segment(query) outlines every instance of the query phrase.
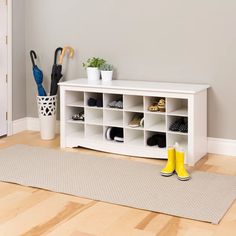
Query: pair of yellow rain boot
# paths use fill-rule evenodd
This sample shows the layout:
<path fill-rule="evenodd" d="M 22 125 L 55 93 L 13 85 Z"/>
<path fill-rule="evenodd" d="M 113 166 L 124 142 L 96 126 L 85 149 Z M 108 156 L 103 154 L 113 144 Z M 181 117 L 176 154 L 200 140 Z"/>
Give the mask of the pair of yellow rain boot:
<path fill-rule="evenodd" d="M 163 176 L 167 176 L 167 177 L 172 175 L 176 172 L 177 175 L 179 180 L 184 181 L 188 180 L 191 178 L 189 174 L 186 170 L 184 164 L 184 151 L 178 148 L 174 147 L 170 147 L 169 149 L 168 147 L 168 160 L 166 165 L 161 171 L 161 175 Z"/>

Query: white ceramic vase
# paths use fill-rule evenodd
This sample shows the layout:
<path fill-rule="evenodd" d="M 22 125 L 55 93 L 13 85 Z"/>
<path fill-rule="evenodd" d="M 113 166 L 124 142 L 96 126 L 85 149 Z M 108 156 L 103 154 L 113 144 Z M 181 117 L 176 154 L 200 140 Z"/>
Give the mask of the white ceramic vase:
<path fill-rule="evenodd" d="M 101 71 L 101 75 L 103 83 L 104 82 L 108 82 L 112 81 L 113 73 L 113 71 Z"/>
<path fill-rule="evenodd" d="M 88 67 L 87 70 L 87 76 L 89 81 L 96 81 L 100 80 L 100 70 L 96 67 Z"/>

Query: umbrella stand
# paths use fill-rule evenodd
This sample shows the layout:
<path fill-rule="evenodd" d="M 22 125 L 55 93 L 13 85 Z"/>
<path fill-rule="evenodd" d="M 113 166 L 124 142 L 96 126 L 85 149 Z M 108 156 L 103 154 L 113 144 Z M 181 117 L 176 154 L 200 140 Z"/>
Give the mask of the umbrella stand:
<path fill-rule="evenodd" d="M 55 138 L 56 128 L 56 121 L 57 101 L 57 95 L 53 96 L 37 96 L 38 114 L 40 122 L 40 129 L 41 139 L 46 140 L 50 140 Z"/>

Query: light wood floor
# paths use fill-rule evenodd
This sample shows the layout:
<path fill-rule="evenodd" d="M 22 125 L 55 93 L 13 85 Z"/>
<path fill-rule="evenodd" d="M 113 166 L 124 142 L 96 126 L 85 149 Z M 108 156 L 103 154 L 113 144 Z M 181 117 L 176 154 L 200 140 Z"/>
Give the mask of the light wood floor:
<path fill-rule="evenodd" d="M 47 235 L 54 236 L 144 236 L 172 236 L 176 235 L 181 236 L 231 236 L 236 235 L 236 201 L 231 207 L 219 225 L 214 225 L 207 223 L 190 220 L 152 212 L 95 201 L 47 191 L 18 185 L 0 182 L 0 236 L 16 236 L 20 235 L 27 236 Z M 195 169 L 212 172 L 232 175 L 236 175 L 236 158 L 232 157 L 225 157 L 210 154 L 198 163 Z M 59 138 L 53 141 L 41 141 L 38 132 L 24 132 L 11 137 L 0 139 L 0 148 L 11 146 L 17 144 L 24 144 L 59 149 Z M 134 158 L 102 153 L 83 149 L 79 149 L 78 151 L 99 156 L 103 156 L 126 159 L 130 159 L 137 161 L 150 162 L 159 165 L 164 165 L 163 161 Z"/>

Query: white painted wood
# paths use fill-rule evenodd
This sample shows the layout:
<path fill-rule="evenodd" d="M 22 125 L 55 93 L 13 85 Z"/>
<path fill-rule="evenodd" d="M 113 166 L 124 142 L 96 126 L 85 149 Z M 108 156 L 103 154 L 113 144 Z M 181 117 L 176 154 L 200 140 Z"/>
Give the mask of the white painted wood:
<path fill-rule="evenodd" d="M 145 125 L 145 130 L 161 132 L 166 132 L 166 116 L 161 114 L 155 114 L 148 113 L 145 117 L 145 122 L 144 127 Z"/>
<path fill-rule="evenodd" d="M 210 87 L 208 86 L 210 85 L 198 84 L 174 83 L 151 82 L 145 81 L 141 81 L 119 80 L 112 80 L 111 83 L 103 83 L 100 79 L 100 81 L 91 82 L 86 79 L 76 79 L 78 80 L 73 80 L 59 83 L 59 85 L 64 86 L 80 87 L 95 88 L 109 88 L 113 89 L 126 90 L 126 89 L 136 91 L 140 91 L 140 90 L 160 92 L 183 93 L 192 94 L 197 93 Z"/>
<path fill-rule="evenodd" d="M 180 99 L 172 98 L 168 98 L 167 101 L 168 106 L 167 107 L 167 111 L 168 115 L 179 116 L 188 116 L 188 100 L 186 99 Z"/>
<path fill-rule="evenodd" d="M 8 108 L 7 99 L 8 95 L 6 76 L 8 72 L 7 61 L 8 63 L 7 52 L 7 46 L 6 42 L 7 30 L 7 10 L 6 1 L 2 0 L 0 0 L 0 136 L 6 135 L 7 133 L 7 120 L 6 113 Z"/>
<path fill-rule="evenodd" d="M 66 106 L 66 97 L 72 92 L 66 92 L 65 88 L 61 87 L 60 90 L 60 97 L 61 95 L 60 104 L 60 119 L 61 123 L 60 128 L 60 144 L 61 148 L 65 148 L 66 146 L 66 126 L 67 128 L 66 120 L 67 120 L 65 116 L 66 116 L 66 108 L 69 108 L 67 107 Z"/>
<path fill-rule="evenodd" d="M 104 109 L 104 113 L 103 111 L 104 117 L 104 124 L 105 126 L 118 127 L 123 127 L 123 111 L 121 110 L 110 110 Z"/>
<path fill-rule="evenodd" d="M 8 57 L 7 61 L 8 69 L 7 67 L 8 72 L 7 95 L 8 93 L 7 99 L 8 103 L 7 107 L 8 113 L 8 130 L 7 134 L 8 136 L 12 135 L 13 131 L 13 108 L 12 99 L 13 101 L 12 95 L 13 91 L 12 93 L 12 59 L 13 61 L 12 54 L 12 49 L 13 45 L 12 40 L 12 19 L 13 15 L 12 13 L 13 9 L 13 5 L 12 1 L 14 0 L 7 0 L 7 26 L 8 42 L 8 46 L 7 44 L 8 50 Z"/>
<path fill-rule="evenodd" d="M 25 117 L 26 118 L 19 119 L 14 121 L 13 124 L 12 130 L 12 134 L 16 134 L 24 131 L 28 129 L 27 126 L 28 119 Z"/>
<path fill-rule="evenodd" d="M 194 135 L 192 139 L 193 141 L 193 153 L 192 162 L 193 164 L 197 161 L 201 159 L 202 156 L 206 155 L 207 151 L 207 102 L 206 104 L 207 96 L 207 91 L 201 91 L 201 92 L 195 95 L 193 99 L 194 104 L 192 105 L 193 111 L 192 119 L 191 122 L 194 130 L 193 131 Z"/>
<path fill-rule="evenodd" d="M 137 112 L 143 112 L 144 110 L 143 100 L 143 96 L 126 95 L 124 95 L 124 110 L 128 111 Z"/>
<path fill-rule="evenodd" d="M 155 83 L 136 81 L 117 81 L 109 85 L 104 85 L 100 83 L 94 84 L 87 83 L 84 79 L 62 83 L 60 83 L 61 91 L 61 147 L 72 147 L 79 146 L 113 153 L 143 157 L 156 158 L 167 158 L 167 153 L 166 148 L 151 147 L 147 146 L 147 139 L 158 132 L 162 132 L 166 134 L 167 144 L 172 146 L 177 142 L 186 150 L 186 164 L 194 165 L 207 152 L 206 125 L 206 109 L 207 99 L 206 95 L 208 85 L 191 85 Z M 105 134 L 107 127 L 119 127 L 124 129 L 124 144 L 106 140 Z M 188 119 L 189 126 L 189 130 L 188 134 L 169 131 L 170 125 L 177 119 L 184 116 Z M 152 112 L 148 111 L 148 107 L 156 98 L 166 98 L 167 112 Z M 135 113 L 142 113 L 144 117 L 144 127 L 133 128 L 129 127 L 129 123 Z M 88 101 L 89 97 L 103 99 L 103 107 L 88 107 Z M 109 102 L 123 98 L 124 108 L 123 110 L 108 107 Z M 72 115 L 82 111 L 83 109 L 85 113 L 85 122 L 76 122 L 71 120 Z M 181 89 L 181 85 L 187 90 Z M 139 90 L 134 90 L 135 86 Z"/>
<path fill-rule="evenodd" d="M 236 157 L 236 140 L 227 139 L 223 139 L 208 137 L 208 153 L 212 153 L 222 155 L 232 156 Z"/>
<path fill-rule="evenodd" d="M 86 107 L 86 122 L 87 124 L 96 125 L 101 125 L 102 127 L 103 123 L 103 111 L 102 109 L 98 109 L 94 108 Z"/>
<path fill-rule="evenodd" d="M 212 153 L 222 155 L 228 156 L 232 156 L 236 157 L 236 140 L 224 139 L 208 137 L 207 139 L 208 153 Z M 27 130 L 40 131 L 39 126 L 39 118 L 26 117 L 21 119 L 13 121 L 13 134 L 16 134 L 23 131 Z M 173 143 L 176 139 L 172 137 L 170 137 L 174 134 L 170 132 L 168 132 L 168 139 L 169 143 Z M 59 129 L 60 121 L 57 121 L 57 133 L 61 132 L 60 131 Z M 182 137 L 182 142 L 187 144 L 187 137 Z M 80 122 L 78 122 L 70 121 L 73 123 L 79 123 L 83 128 L 84 124 Z M 144 137 L 147 137 L 149 131 L 145 131 Z M 179 134 L 177 137 L 181 137 Z M 141 158 L 143 155 L 142 153 Z"/>

